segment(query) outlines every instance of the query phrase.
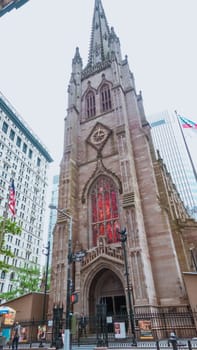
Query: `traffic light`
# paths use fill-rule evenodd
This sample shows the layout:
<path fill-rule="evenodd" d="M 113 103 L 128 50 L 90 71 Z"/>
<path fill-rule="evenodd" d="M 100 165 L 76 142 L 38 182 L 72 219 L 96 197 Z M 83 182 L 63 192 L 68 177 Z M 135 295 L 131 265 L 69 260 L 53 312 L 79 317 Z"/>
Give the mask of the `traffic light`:
<path fill-rule="evenodd" d="M 73 292 L 71 295 L 71 303 L 74 304 L 78 302 L 78 293 L 77 292 Z"/>
<path fill-rule="evenodd" d="M 127 238 L 127 235 L 126 228 L 125 228 L 119 232 L 121 237 L 120 238 L 121 243 L 122 242 L 126 242 Z"/>

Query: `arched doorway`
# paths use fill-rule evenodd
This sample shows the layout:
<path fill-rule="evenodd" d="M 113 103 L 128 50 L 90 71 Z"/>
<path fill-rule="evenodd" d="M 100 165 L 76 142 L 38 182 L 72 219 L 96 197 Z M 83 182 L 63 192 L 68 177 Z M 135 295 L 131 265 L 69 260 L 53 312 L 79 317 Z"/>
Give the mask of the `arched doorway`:
<path fill-rule="evenodd" d="M 107 315 L 118 315 L 122 314 L 126 312 L 126 302 L 124 290 L 122 283 L 120 279 L 114 272 L 107 268 L 103 268 L 95 275 L 92 281 L 89 291 L 89 315 L 93 317 L 96 313 L 96 305 L 101 304 L 107 304 Z"/>

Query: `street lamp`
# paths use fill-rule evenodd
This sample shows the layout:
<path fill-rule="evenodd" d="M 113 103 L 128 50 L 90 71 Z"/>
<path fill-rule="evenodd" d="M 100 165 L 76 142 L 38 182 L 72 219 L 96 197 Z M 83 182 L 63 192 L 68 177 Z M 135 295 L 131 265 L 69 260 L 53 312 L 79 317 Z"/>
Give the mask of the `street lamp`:
<path fill-rule="evenodd" d="M 46 270 L 44 289 L 44 295 L 43 312 L 43 321 L 45 321 L 46 305 L 46 297 L 47 291 L 48 275 L 49 263 L 50 247 L 50 242 L 49 240 L 47 246 L 43 248 L 43 253 L 47 258 L 46 266 Z"/>
<path fill-rule="evenodd" d="M 60 209 L 55 206 L 56 205 L 51 204 L 50 203 L 49 208 L 53 210 L 56 210 L 67 218 L 69 219 L 69 229 L 68 246 L 67 265 L 67 287 L 66 306 L 66 324 L 64 336 L 64 350 L 69 350 L 70 348 L 70 307 L 71 287 L 71 265 L 70 267 L 72 260 L 72 216 L 66 213 L 65 209 Z"/>
<path fill-rule="evenodd" d="M 42 319 L 43 321 L 43 326 L 45 323 L 46 317 L 45 312 L 46 314 L 46 299 L 47 291 L 48 275 L 49 262 L 50 248 L 50 241 L 48 241 L 48 243 L 46 247 L 44 247 L 42 253 L 47 257 L 46 268 L 45 274 L 44 287 L 44 292 L 43 309 Z M 40 342 L 39 347 L 43 347 L 43 340 L 41 335 L 40 340 Z"/>
<path fill-rule="evenodd" d="M 134 315 L 132 306 L 131 295 L 129 285 L 129 276 L 127 259 L 126 244 L 127 239 L 127 235 L 126 228 L 118 232 L 120 235 L 120 242 L 121 240 L 124 255 L 125 271 L 127 285 L 127 289 L 129 308 L 129 315 L 130 323 L 132 334 L 132 344 L 133 346 L 137 346 L 136 338 L 135 325 Z"/>

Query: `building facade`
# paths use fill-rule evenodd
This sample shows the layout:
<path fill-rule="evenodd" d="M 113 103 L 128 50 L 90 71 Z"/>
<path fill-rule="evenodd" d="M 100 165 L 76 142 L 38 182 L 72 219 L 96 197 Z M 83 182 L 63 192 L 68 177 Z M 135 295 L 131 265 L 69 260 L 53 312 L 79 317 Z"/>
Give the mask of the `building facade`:
<path fill-rule="evenodd" d="M 28 1 L 30 0 L 0 0 L 0 17 L 2 16 L 13 9 L 17 9 L 23 5 Z"/>
<path fill-rule="evenodd" d="M 169 114 L 168 110 L 163 112 L 148 117 L 151 127 L 151 132 L 155 149 L 159 150 L 159 154 L 163 159 L 170 173 L 180 195 L 190 215 L 197 219 L 197 181 L 196 176 L 193 170 L 192 164 L 194 164 L 195 159 L 191 161 L 193 155 L 190 151 L 188 154 L 190 143 L 190 137 L 194 131 L 186 129 L 184 137 L 183 131 L 181 132 L 180 126 L 177 115 L 174 113 Z"/>
<path fill-rule="evenodd" d="M 39 267 L 42 253 L 42 244 L 44 229 L 44 220 L 46 204 L 47 182 L 47 176 L 49 164 L 52 160 L 51 156 L 41 142 L 32 131 L 10 103 L 1 93 L 0 95 L 0 216 L 10 217 L 18 223 L 22 228 L 22 232 L 20 236 L 14 236 L 8 233 L 5 237 L 5 244 L 14 254 L 14 258 L 10 257 L 1 256 L 1 259 L 14 267 Z M 0 293 L 12 291 L 14 276 L 14 268 L 13 271 L 6 272 L 1 270 L 0 275 Z M 16 215 L 14 219 L 8 208 L 9 188 L 11 179 L 14 179 L 16 202 Z"/>
<path fill-rule="evenodd" d="M 189 247 L 191 243 L 196 244 L 196 222 L 190 218 L 173 186 L 171 179 L 161 159 L 156 159 L 149 126 L 143 108 L 142 96 L 136 92 L 133 73 L 131 73 L 127 57 L 122 58 L 119 38 L 113 28 L 109 28 L 101 0 L 95 0 L 88 64 L 84 69 L 78 47 L 72 62 L 72 71 L 68 91 L 68 107 L 65 125 L 64 150 L 60 170 L 59 193 L 58 206 L 59 210 L 56 226 L 54 231 L 52 265 L 48 317 L 53 318 L 53 308 L 62 307 L 65 316 L 66 306 L 68 268 L 67 262 L 70 220 L 62 213 L 67 212 L 72 219 L 72 249 L 74 253 L 86 251 L 85 257 L 80 261 L 75 261 L 72 265 L 72 288 L 78 293 L 79 301 L 73 305 L 73 312 L 82 312 L 90 316 L 96 315 L 96 305 L 106 303 L 108 315 L 118 314 L 129 309 L 128 288 L 125 278 L 125 266 L 119 231 L 125 227 L 127 231 L 127 255 L 130 286 L 135 310 L 186 306 L 188 301 L 183 282 L 182 271 L 190 270 Z"/>

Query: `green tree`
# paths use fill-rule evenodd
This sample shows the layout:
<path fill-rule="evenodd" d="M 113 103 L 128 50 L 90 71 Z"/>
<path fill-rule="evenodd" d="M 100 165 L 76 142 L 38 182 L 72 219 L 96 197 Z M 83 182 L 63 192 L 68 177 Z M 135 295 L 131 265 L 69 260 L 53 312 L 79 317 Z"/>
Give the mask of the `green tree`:
<path fill-rule="evenodd" d="M 17 223 L 12 221 L 11 219 L 3 217 L 0 217 L 0 255 L 13 257 L 14 256 L 11 250 L 6 249 L 5 246 L 5 235 L 9 233 L 15 235 L 20 235 L 22 230 L 22 229 Z M 0 270 L 9 270 L 10 267 L 11 266 L 2 261 L 0 261 Z"/>
<path fill-rule="evenodd" d="M 38 268 L 30 267 L 28 268 L 15 268 L 15 272 L 13 272 L 13 276 L 14 276 L 12 280 L 13 284 L 12 290 L 9 292 L 1 293 L 0 296 L 1 299 L 10 300 L 15 298 L 26 294 L 31 292 L 35 292 L 40 290 L 40 271 Z"/>
<path fill-rule="evenodd" d="M 1 293 L 0 296 L 1 299 L 10 300 L 16 297 L 35 291 L 39 291 L 40 287 L 40 269 L 32 267 L 25 268 L 21 268 L 13 267 L 13 265 L 8 264 L 3 261 L 0 261 L 0 270 L 5 272 L 9 271 L 12 272 L 12 280 L 13 286 L 11 292 Z M 8 218 L 0 217 L 0 255 L 2 256 L 15 257 L 11 250 L 5 248 L 5 235 L 7 234 L 20 235 L 22 230 L 22 229 L 19 225 Z"/>

